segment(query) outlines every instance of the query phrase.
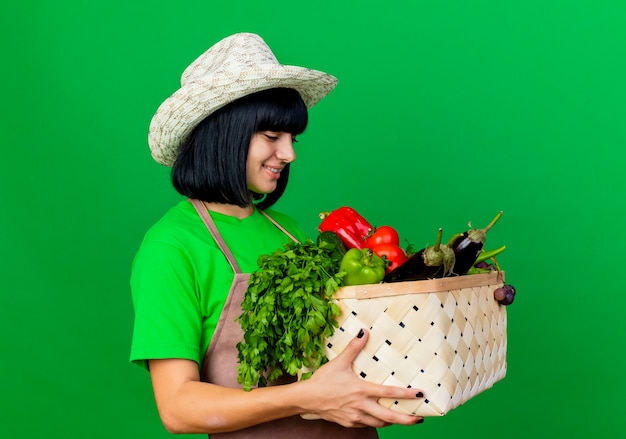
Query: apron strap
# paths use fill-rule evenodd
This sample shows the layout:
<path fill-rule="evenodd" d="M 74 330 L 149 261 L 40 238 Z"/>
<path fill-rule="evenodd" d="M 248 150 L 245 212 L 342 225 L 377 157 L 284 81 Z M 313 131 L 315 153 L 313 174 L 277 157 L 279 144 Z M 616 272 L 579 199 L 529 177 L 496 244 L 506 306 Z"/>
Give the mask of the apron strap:
<path fill-rule="evenodd" d="M 218 245 L 220 249 L 224 254 L 235 273 L 241 273 L 240 268 L 233 255 L 220 234 L 213 220 L 210 216 L 207 208 L 202 201 L 195 199 L 190 199 L 191 202 Z"/>
<path fill-rule="evenodd" d="M 224 254 L 235 273 L 242 273 L 232 253 L 224 241 L 208 211 L 208 207 L 204 203 L 204 202 L 197 199 L 188 199 L 192 204 L 215 240 L 220 249 Z M 259 209 L 259 212 L 264 216 L 286 235 L 295 242 L 299 242 L 300 241 L 264 211 Z"/>
<path fill-rule="evenodd" d="M 272 222 L 275 226 L 288 236 L 289 238 L 298 243 L 299 243 L 299 240 L 295 237 L 283 227 L 268 214 L 264 211 L 259 209 L 259 212 Z"/>

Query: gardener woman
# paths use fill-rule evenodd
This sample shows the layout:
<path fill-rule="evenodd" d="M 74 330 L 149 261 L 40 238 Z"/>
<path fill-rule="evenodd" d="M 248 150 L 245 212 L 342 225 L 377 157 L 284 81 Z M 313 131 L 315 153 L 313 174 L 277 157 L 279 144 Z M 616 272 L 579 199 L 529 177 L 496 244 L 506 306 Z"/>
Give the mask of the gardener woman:
<path fill-rule="evenodd" d="M 270 209 L 286 189 L 290 163 L 296 159 L 293 144 L 308 124 L 307 110 L 334 89 L 337 79 L 323 72 L 279 64 L 268 46 L 255 34 L 236 34 L 217 43 L 192 63 L 182 74 L 182 86 L 158 108 L 149 129 L 149 143 L 154 160 L 172 168 L 173 187 L 185 198 L 173 207 L 147 232 L 134 261 L 131 280 L 135 319 L 130 361 L 149 370 L 159 414 L 167 430 L 173 433 L 208 433 L 213 438 L 377 438 L 376 428 L 394 424 L 412 425 L 423 419 L 382 407 L 376 402 L 381 397 L 397 399 L 424 398 L 419 390 L 377 385 L 366 382 L 355 375 L 350 365 L 368 339 L 367 331 L 362 331 L 340 355 L 316 371 L 309 380 L 298 382 L 291 377 L 247 392 L 237 383 L 237 342 L 243 338 L 237 319 L 250 273 L 257 269 L 257 257 L 278 250 L 288 239 L 301 240 L 306 237 L 290 217 Z M 306 420 L 302 414 L 313 414 L 322 419 Z"/>

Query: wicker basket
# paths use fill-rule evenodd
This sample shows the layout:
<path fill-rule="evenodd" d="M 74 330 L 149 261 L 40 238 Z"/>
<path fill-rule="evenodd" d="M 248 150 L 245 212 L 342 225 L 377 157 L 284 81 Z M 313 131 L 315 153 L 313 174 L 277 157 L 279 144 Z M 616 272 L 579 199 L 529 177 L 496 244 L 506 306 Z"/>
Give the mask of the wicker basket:
<path fill-rule="evenodd" d="M 442 416 L 488 388 L 506 375 L 506 307 L 498 304 L 493 296 L 493 291 L 504 283 L 504 272 L 488 273 L 422 281 L 343 287 L 332 296 L 342 311 L 338 319 L 339 327 L 327 341 L 325 352 L 329 359 L 336 357 L 362 328 L 369 328 L 369 339 L 364 349 L 356 358 L 353 367 L 356 373 L 367 381 L 387 385 L 413 387 L 424 390 L 427 399 L 407 400 L 380 399 L 380 404 L 398 411 L 419 416 Z"/>

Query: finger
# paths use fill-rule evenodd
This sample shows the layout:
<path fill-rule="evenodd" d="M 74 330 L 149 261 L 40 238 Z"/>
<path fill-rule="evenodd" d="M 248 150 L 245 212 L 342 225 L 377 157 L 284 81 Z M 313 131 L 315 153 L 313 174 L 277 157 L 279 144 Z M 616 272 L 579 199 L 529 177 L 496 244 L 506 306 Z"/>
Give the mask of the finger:
<path fill-rule="evenodd" d="M 369 333 L 362 328 L 357 335 L 353 338 L 335 360 L 338 361 L 344 362 L 351 365 L 357 356 L 361 351 L 365 345 L 367 341 Z"/>
<path fill-rule="evenodd" d="M 359 428 L 370 427 L 379 428 L 386 427 L 392 424 L 376 417 L 366 412 L 362 412 L 356 417 L 350 420 L 348 418 L 340 420 L 339 423 L 341 425 L 348 428 Z"/>
<path fill-rule="evenodd" d="M 394 386 L 381 385 L 372 383 L 364 382 L 368 387 L 368 392 L 375 398 L 370 400 L 373 404 L 368 406 L 368 412 L 372 415 L 386 422 L 406 425 L 410 425 L 423 422 L 423 417 L 407 414 L 394 410 L 389 409 L 378 403 L 380 398 L 395 400 L 410 399 L 424 399 L 425 395 L 423 390 L 415 388 L 406 388 Z"/>
<path fill-rule="evenodd" d="M 398 399 L 421 399 L 425 398 L 425 392 L 421 389 L 409 387 L 407 388 L 395 386 L 376 384 L 365 381 L 366 385 L 369 385 L 367 390 L 370 394 L 379 398 Z"/>
<path fill-rule="evenodd" d="M 373 418 L 386 425 L 398 424 L 401 425 L 413 425 L 423 423 L 423 417 L 399 412 L 385 407 L 376 402 L 372 401 L 373 405 L 368 405 L 366 409 L 370 418 Z"/>

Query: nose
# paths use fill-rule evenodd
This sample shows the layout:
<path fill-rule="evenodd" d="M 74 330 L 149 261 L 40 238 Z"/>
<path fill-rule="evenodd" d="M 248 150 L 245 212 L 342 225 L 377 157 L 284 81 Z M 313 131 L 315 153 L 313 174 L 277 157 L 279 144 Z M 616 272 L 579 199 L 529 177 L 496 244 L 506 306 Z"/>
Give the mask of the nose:
<path fill-rule="evenodd" d="M 293 146 L 293 140 L 291 135 L 285 132 L 281 137 L 280 142 L 279 140 L 278 145 L 275 156 L 282 162 L 287 163 L 295 162 L 296 156 L 295 150 Z"/>

